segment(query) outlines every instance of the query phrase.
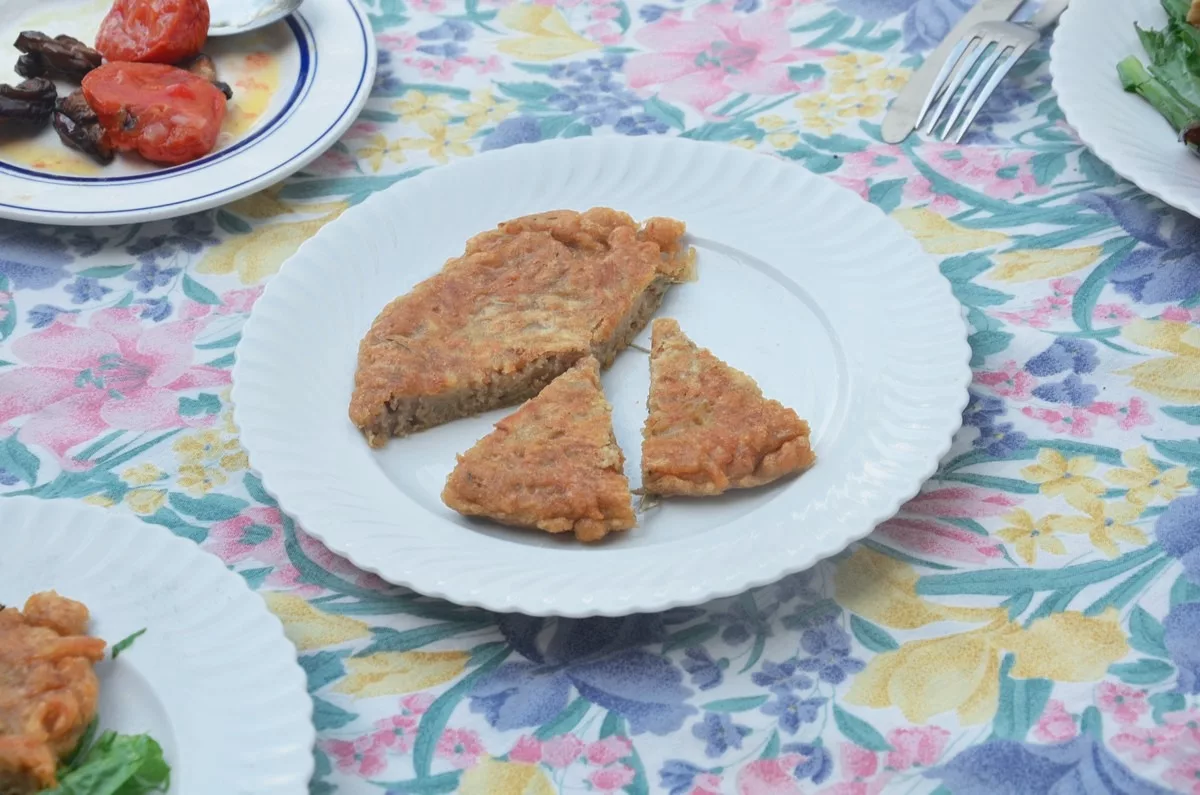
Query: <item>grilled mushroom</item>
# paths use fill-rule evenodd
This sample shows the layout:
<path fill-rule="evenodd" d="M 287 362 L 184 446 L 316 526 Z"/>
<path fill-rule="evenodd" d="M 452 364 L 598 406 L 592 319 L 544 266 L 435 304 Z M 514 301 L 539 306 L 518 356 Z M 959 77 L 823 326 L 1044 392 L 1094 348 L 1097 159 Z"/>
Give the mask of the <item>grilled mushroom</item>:
<path fill-rule="evenodd" d="M 44 78 L 33 78 L 26 80 L 15 86 L 0 83 L 0 121 L 18 121 L 40 126 L 47 122 L 54 110 L 57 92 L 53 82 Z"/>
<path fill-rule="evenodd" d="M 182 63 L 180 67 L 208 81 L 224 93 L 227 99 L 232 99 L 233 95 L 232 88 L 226 83 L 218 79 L 214 62 L 208 55 L 201 53 Z"/>
<path fill-rule="evenodd" d="M 38 31 L 26 31 L 19 34 L 15 45 L 23 54 L 17 63 L 17 72 L 25 77 L 46 77 L 78 82 L 91 70 L 100 66 L 102 62 L 101 54 L 78 39 L 63 34 L 52 38 Z"/>
<path fill-rule="evenodd" d="M 63 143 L 90 156 L 103 166 L 113 161 L 113 151 L 95 113 L 88 104 L 81 90 L 77 90 L 68 96 L 57 101 L 53 117 L 54 127 Z"/>

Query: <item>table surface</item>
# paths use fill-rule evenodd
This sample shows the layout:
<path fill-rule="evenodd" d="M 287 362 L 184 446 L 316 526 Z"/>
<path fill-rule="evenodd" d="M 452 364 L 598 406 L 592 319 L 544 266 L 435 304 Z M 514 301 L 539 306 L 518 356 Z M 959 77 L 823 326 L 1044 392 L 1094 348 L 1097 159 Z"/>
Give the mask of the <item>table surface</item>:
<path fill-rule="evenodd" d="M 196 541 L 240 572 L 282 618 L 309 675 L 319 739 L 313 793 L 451 792 L 898 793 L 1200 792 L 1200 499 L 1193 486 L 1200 474 L 1200 223 L 1149 200 L 1081 146 L 1055 103 L 1044 43 L 1016 68 L 962 148 L 914 139 L 898 148 L 876 136 L 887 102 L 970 0 L 742 0 L 713 3 L 586 0 L 525 4 L 473 0 L 371 0 L 382 60 L 373 96 L 358 125 L 320 161 L 279 187 L 213 212 L 152 224 L 102 229 L 57 229 L 0 222 L 0 491 L 108 505 Z M 230 411 L 229 374 L 239 330 L 270 277 L 301 242 L 364 197 L 424 169 L 481 152 L 555 136 L 683 135 L 776 154 L 849 187 L 898 218 L 936 257 L 970 316 L 976 376 L 965 424 L 940 472 L 901 514 L 840 557 L 773 586 L 701 607 L 619 620 L 558 621 L 486 614 L 393 589 L 331 554 L 282 513 L 251 470 Z"/>

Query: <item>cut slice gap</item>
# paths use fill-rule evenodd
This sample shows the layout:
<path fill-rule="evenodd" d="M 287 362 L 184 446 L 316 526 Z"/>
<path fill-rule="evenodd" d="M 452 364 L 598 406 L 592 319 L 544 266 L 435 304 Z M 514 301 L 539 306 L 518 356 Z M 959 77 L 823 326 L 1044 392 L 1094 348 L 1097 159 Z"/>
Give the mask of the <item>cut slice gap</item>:
<path fill-rule="evenodd" d="M 498 423 L 495 430 L 458 458 L 458 464 L 448 479 L 442 497 L 444 504 L 463 515 L 488 518 L 506 525 L 542 530 L 551 533 L 573 533 L 580 541 L 598 541 L 610 533 L 634 528 L 636 521 L 628 482 L 623 472 L 624 458 L 613 434 L 611 408 L 601 391 L 599 361 L 588 355 L 515 412 Z"/>
<path fill-rule="evenodd" d="M 716 496 L 729 490 L 757 487 L 808 469 L 815 462 L 808 423 L 777 401 L 765 398 L 754 380 L 688 339 L 674 319 L 659 319 L 653 322 L 649 414 L 643 430 L 642 468 L 644 493 L 663 496 Z"/>

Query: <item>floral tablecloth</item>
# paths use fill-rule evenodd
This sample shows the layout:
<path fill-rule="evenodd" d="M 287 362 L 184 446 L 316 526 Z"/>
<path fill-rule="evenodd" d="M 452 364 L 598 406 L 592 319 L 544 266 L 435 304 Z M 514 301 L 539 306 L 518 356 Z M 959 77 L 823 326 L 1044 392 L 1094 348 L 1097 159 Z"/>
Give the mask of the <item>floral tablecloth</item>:
<path fill-rule="evenodd" d="M 1043 45 L 1021 63 L 962 148 L 913 139 L 901 147 L 881 144 L 877 128 L 888 101 L 970 0 L 722 0 L 718 2 L 369 0 L 382 60 L 370 106 L 352 132 L 305 172 L 274 189 L 211 213 L 123 228 L 57 229 L 0 222 L 0 492 L 107 505 L 195 541 L 237 570 L 283 620 L 309 678 L 319 736 L 312 793 L 837 793 L 1200 793 L 1200 416 L 1200 223 L 1162 207 L 1119 178 L 1081 146 L 1056 105 Z M 240 327 L 272 275 L 301 242 L 364 197 L 422 170 L 480 152 L 559 136 L 678 135 L 760 150 L 827 176 L 891 213 L 936 256 L 969 315 L 976 377 L 964 427 L 938 475 L 900 515 L 838 558 L 773 586 L 701 607 L 617 620 L 559 621 L 496 615 L 420 597 L 363 574 L 316 543 L 265 493 L 240 443 L 227 389 Z"/>

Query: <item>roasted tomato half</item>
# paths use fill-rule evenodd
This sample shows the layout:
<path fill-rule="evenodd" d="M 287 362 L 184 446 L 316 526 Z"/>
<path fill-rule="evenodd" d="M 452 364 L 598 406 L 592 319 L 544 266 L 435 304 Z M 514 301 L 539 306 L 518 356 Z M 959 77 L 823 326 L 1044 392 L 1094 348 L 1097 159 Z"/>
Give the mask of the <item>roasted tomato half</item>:
<path fill-rule="evenodd" d="M 82 87 L 87 102 L 97 115 L 113 148 L 123 151 L 136 151 L 147 160 L 161 164 L 176 165 L 194 160 L 211 152 L 215 145 L 226 113 L 226 98 L 220 90 L 203 78 L 176 67 L 158 64 L 117 62 L 105 64 L 89 73 L 83 80 Z"/>
<path fill-rule="evenodd" d="M 199 54 L 206 42 L 210 21 L 210 11 L 207 0 L 116 0 L 101 25 L 96 42 L 96 49 L 109 61 L 144 62 L 174 64 Z"/>

